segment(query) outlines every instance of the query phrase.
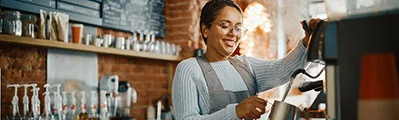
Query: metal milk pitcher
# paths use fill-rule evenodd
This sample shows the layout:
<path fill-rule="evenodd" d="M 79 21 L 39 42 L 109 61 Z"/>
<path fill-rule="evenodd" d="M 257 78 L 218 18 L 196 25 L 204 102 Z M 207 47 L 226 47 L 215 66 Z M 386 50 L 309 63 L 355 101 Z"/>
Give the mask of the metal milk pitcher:
<path fill-rule="evenodd" d="M 278 101 L 274 101 L 274 103 L 272 107 L 271 112 L 269 116 L 268 120 L 299 120 L 300 118 L 300 116 L 301 110 L 295 106 L 284 102 Z"/>

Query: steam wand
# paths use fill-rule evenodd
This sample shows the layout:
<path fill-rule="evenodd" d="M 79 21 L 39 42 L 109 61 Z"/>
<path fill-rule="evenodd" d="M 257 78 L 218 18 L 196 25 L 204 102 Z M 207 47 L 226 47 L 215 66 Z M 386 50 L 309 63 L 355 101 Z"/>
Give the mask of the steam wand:
<path fill-rule="evenodd" d="M 297 75 L 301 73 L 304 74 L 309 77 L 313 79 L 319 77 L 324 70 L 324 66 L 323 69 L 315 76 L 311 76 L 308 72 L 307 74 L 306 70 L 302 69 L 298 69 L 295 71 L 294 72 L 290 79 L 289 83 L 284 94 L 283 99 L 282 97 L 282 102 L 284 102 L 284 100 L 285 100 L 292 85 L 293 81 L 296 77 Z"/>

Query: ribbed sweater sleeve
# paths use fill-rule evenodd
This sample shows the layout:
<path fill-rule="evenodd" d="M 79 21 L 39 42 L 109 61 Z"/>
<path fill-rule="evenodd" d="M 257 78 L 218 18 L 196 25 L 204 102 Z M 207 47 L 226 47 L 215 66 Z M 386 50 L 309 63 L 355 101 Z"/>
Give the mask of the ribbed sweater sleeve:
<path fill-rule="evenodd" d="M 258 87 L 258 91 L 260 92 L 282 85 L 287 82 L 288 82 L 291 76 L 295 70 L 302 68 L 304 68 L 307 63 L 306 58 L 307 53 L 306 52 L 306 47 L 303 46 L 302 41 L 303 40 L 300 40 L 293 50 L 289 52 L 286 56 L 280 59 L 270 60 L 264 60 L 251 57 L 246 57 L 244 56 L 240 58 L 242 61 L 246 61 L 242 59 L 247 59 L 248 63 L 248 64 L 254 75 L 257 82 Z"/>
<path fill-rule="evenodd" d="M 175 118 L 178 120 L 218 120 L 227 119 L 231 120 L 238 119 L 235 112 L 235 104 L 231 104 L 220 110 L 216 112 L 209 114 L 204 115 L 200 114 L 205 112 L 200 110 L 200 105 L 208 108 L 204 108 L 209 110 L 209 99 L 203 99 L 207 97 L 199 97 L 200 95 L 202 96 L 206 95 L 205 91 L 198 91 L 198 87 L 202 85 L 198 83 L 196 76 L 202 76 L 202 73 L 197 70 L 199 67 L 196 62 L 192 62 L 194 59 L 191 59 L 180 62 L 176 69 L 175 76 L 173 80 L 172 91 L 172 101 L 174 106 L 175 112 Z"/>

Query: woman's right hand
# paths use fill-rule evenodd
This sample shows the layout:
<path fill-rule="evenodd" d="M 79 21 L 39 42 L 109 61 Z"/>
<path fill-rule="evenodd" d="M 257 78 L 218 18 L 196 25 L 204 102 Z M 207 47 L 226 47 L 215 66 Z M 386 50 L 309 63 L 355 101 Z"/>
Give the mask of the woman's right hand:
<path fill-rule="evenodd" d="M 265 108 L 267 104 L 267 101 L 261 98 L 255 97 L 256 96 L 252 96 L 248 98 L 241 102 L 237 105 L 236 106 L 236 113 L 238 117 L 238 118 L 243 119 L 248 119 L 248 118 L 252 119 L 256 119 L 260 118 L 261 115 L 265 113 Z"/>
<path fill-rule="evenodd" d="M 303 42 L 304 46 L 307 47 L 308 47 L 309 42 L 310 44 L 310 40 L 309 37 L 310 39 L 310 34 L 311 34 L 313 33 L 309 33 L 309 32 L 304 24 L 304 23 L 301 22 L 302 28 L 303 28 L 305 32 L 305 36 Z M 312 18 L 309 22 L 308 24 L 311 30 L 315 30 L 317 26 L 317 24 L 322 20 L 318 18 Z"/>

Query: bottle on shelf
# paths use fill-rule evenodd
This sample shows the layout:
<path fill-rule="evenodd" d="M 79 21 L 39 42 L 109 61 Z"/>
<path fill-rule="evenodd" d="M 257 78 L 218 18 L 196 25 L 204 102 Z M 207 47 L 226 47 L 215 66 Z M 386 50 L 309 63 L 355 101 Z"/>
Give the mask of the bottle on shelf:
<path fill-rule="evenodd" d="M 53 92 L 54 98 L 53 114 L 54 118 L 58 120 L 63 120 L 62 117 L 63 116 L 62 109 L 62 98 L 60 94 L 60 89 L 61 85 L 60 84 L 56 84 L 51 87 L 51 88 L 55 87 L 56 89 L 57 90 Z"/>
<path fill-rule="evenodd" d="M 12 105 L 13 107 L 12 116 L 9 117 L 10 120 L 14 120 L 21 119 L 20 113 L 19 113 L 18 98 L 17 94 L 18 90 L 18 88 L 21 86 L 18 84 L 10 84 L 12 85 L 7 85 L 7 87 L 13 87 L 15 88 L 14 95 L 12 99 Z"/>
<path fill-rule="evenodd" d="M 100 120 L 108 120 L 109 118 L 109 114 L 108 109 L 107 100 L 106 96 L 107 92 L 103 90 L 101 90 L 100 93 Z"/>
<path fill-rule="evenodd" d="M 69 117 L 71 120 L 75 120 L 76 118 L 76 100 L 75 93 L 73 90 L 71 93 L 71 102 L 70 113 Z"/>
<path fill-rule="evenodd" d="M 42 115 L 41 120 L 54 120 L 54 118 L 51 111 L 51 101 L 50 94 L 49 90 L 50 84 L 45 84 L 43 87 L 45 88 L 45 92 L 43 94 L 45 95 L 44 100 L 44 111 Z"/>
<path fill-rule="evenodd" d="M 32 116 L 33 120 L 38 120 L 40 117 L 40 102 L 38 94 L 40 89 L 41 88 L 36 88 L 36 85 L 34 85 L 32 90 L 33 94 L 31 98 L 32 110 Z"/>
<path fill-rule="evenodd" d="M 27 88 L 29 87 L 33 87 L 33 85 L 37 86 L 35 85 L 37 84 L 23 84 L 24 88 L 23 104 L 23 116 L 26 120 L 27 119 L 31 117 L 30 115 L 31 115 L 29 111 L 29 98 L 27 94 Z"/>
<path fill-rule="evenodd" d="M 97 92 L 93 90 L 91 92 L 90 102 L 91 106 L 90 104 L 90 111 L 91 109 L 90 114 L 90 118 L 98 118 L 97 109 L 97 102 L 98 100 L 97 96 Z"/>
<path fill-rule="evenodd" d="M 69 115 L 68 102 L 67 95 L 67 91 L 63 91 L 62 94 L 62 116 L 61 116 L 63 120 L 69 119 L 67 117 L 68 113 Z"/>
<path fill-rule="evenodd" d="M 80 108 L 81 112 L 77 117 L 78 120 L 85 120 L 89 119 L 89 117 L 87 113 L 86 112 L 86 102 L 85 91 L 81 91 L 80 93 L 81 93 Z"/>

